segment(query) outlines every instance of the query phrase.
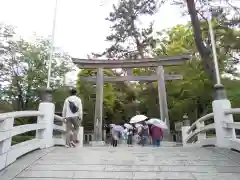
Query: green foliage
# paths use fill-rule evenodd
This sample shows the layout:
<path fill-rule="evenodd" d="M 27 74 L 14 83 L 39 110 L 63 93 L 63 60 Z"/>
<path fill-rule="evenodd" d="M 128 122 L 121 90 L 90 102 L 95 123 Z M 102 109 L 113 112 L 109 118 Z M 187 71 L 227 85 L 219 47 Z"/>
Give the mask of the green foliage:
<path fill-rule="evenodd" d="M 158 0 L 130 0 L 126 1 L 124 0 L 120 0 L 119 5 L 113 5 L 113 10 L 106 19 L 111 23 L 111 34 L 105 39 L 113 44 L 104 52 L 98 56 L 104 55 L 110 58 L 137 58 L 139 55 L 142 56 L 146 53 L 148 53 L 151 48 L 155 46 L 155 40 L 152 35 L 153 35 L 153 23 L 151 23 L 146 27 L 139 27 L 139 22 L 141 17 L 146 16 L 151 16 L 155 14 L 158 8 Z"/>
<path fill-rule="evenodd" d="M 83 76 L 96 76 L 96 70 L 88 69 L 85 69 L 81 70 L 78 76 L 77 87 L 78 92 L 82 100 L 84 113 L 83 121 L 83 125 L 86 127 L 92 127 L 94 118 L 95 100 L 95 89 L 96 89 L 93 83 L 89 83 L 87 82 L 81 81 L 80 77 Z M 115 99 L 114 92 L 112 85 L 113 84 L 105 84 L 104 87 L 104 110 L 105 114 L 108 113 L 112 113 L 112 107 L 114 104 Z M 110 71 L 112 70 L 104 70 L 104 75 L 112 75 L 114 74 Z"/>
<path fill-rule="evenodd" d="M 36 109 L 38 102 L 38 89 L 46 86 L 47 81 L 49 52 L 50 44 L 48 40 L 42 39 L 36 39 L 32 43 L 22 39 L 16 41 L 9 38 L 2 44 L 2 50 L 0 56 L 1 59 L 0 64 L 1 68 L 0 75 L 0 83 L 5 85 L 1 89 L 4 94 L 0 97 L 7 101 L 11 101 L 13 108 L 19 110 L 30 109 Z M 70 59 L 66 53 L 57 57 L 55 53 L 52 63 L 52 71 L 51 78 L 52 76 L 51 86 L 54 90 L 62 86 L 62 79 L 65 74 L 71 70 Z M 11 33 L 11 31 L 7 31 L 7 32 Z M 6 37 L 8 38 L 11 34 Z"/>
<path fill-rule="evenodd" d="M 45 87 L 47 82 L 48 66 L 49 52 L 50 44 L 48 40 L 44 39 L 36 39 L 30 42 L 23 39 L 15 40 L 12 38 L 14 34 L 14 28 L 0 23 L 0 70 L 0 113 L 19 110 L 27 110 L 31 109 L 35 111 L 38 107 L 39 101 L 39 93 L 38 89 Z M 55 103 L 57 111 L 62 111 L 62 104 L 64 99 L 68 94 L 65 88 L 61 88 L 63 76 L 72 69 L 69 56 L 65 53 L 59 54 L 54 51 L 54 57 L 52 63 L 52 75 L 51 87 L 56 90 L 53 95 L 53 100 Z M 30 132 L 13 137 L 13 144 L 25 141 L 31 139 L 35 136 L 33 132 Z M 32 123 L 36 123 L 36 118 L 30 118 L 19 118 L 15 119 L 15 126 Z"/>
<path fill-rule="evenodd" d="M 21 135 L 16 135 L 18 136 L 13 136 L 12 139 L 12 144 L 10 145 L 15 145 L 22 142 L 34 139 L 35 137 L 35 136 Z"/>
<path fill-rule="evenodd" d="M 55 112 L 61 113 L 62 111 L 63 105 L 65 100 L 69 95 L 69 88 L 67 87 L 62 86 L 64 87 L 60 87 L 56 89 L 53 93 L 53 101 L 55 104 Z"/>

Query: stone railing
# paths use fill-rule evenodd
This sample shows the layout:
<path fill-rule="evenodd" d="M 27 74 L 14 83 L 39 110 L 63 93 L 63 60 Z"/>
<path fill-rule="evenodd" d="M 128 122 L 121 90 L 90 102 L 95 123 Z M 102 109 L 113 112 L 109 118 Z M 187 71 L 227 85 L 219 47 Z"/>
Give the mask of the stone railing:
<path fill-rule="evenodd" d="M 39 111 L 19 111 L 0 114 L 0 170 L 4 168 L 15 161 L 19 157 L 31 151 L 38 149 L 42 149 L 51 147 L 55 145 L 65 145 L 66 124 L 63 122 L 63 118 L 59 116 L 54 114 L 55 110 L 55 105 L 50 102 L 43 102 L 39 104 Z M 12 137 L 18 135 L 31 131 L 36 131 L 36 135 L 34 139 L 22 142 L 12 146 Z M 37 123 L 33 124 L 29 124 L 14 126 L 14 119 L 22 117 L 37 117 Z M 83 138 L 83 129 L 81 126 L 79 136 Z M 62 125 L 56 125 L 54 122 L 60 120 Z M 55 136 L 53 135 L 56 130 L 59 133 Z M 82 139 L 80 139 L 80 147 L 82 144 Z"/>
<path fill-rule="evenodd" d="M 182 134 L 183 146 L 189 145 L 191 144 L 203 146 L 210 145 L 215 145 L 216 138 L 210 137 L 212 138 L 208 138 L 208 135 L 207 137 L 206 132 L 211 130 L 215 130 L 215 125 L 214 123 L 210 123 L 206 124 L 206 121 L 213 119 L 214 115 L 213 112 L 202 117 L 196 121 L 190 126 L 188 125 L 183 126 L 182 129 Z"/>
<path fill-rule="evenodd" d="M 237 138 L 236 134 L 236 130 L 240 130 L 240 122 L 233 122 L 232 117 L 233 114 L 240 114 L 240 108 L 232 108 L 224 111 L 225 116 L 228 117 L 225 119 L 227 120 L 222 122 L 222 126 L 224 129 L 225 130 L 223 136 L 228 138 L 230 140 L 222 143 L 227 143 L 227 147 L 228 146 L 233 149 L 240 151 L 240 139 Z"/>
<path fill-rule="evenodd" d="M 233 114 L 240 114 L 240 108 L 231 108 L 230 100 L 224 99 L 219 100 L 215 100 L 212 104 L 213 108 L 213 113 L 208 114 L 202 117 L 195 122 L 191 125 L 186 125 L 182 127 L 182 132 L 183 146 L 200 146 L 213 145 L 218 147 L 239 150 L 240 152 L 240 139 L 236 138 L 236 130 L 240 129 L 240 122 L 234 122 L 233 118 Z M 208 137 L 205 132 L 215 130 L 215 137 Z M 210 123 L 208 121 L 214 119 Z M 209 124 L 205 124 L 206 121 Z"/>

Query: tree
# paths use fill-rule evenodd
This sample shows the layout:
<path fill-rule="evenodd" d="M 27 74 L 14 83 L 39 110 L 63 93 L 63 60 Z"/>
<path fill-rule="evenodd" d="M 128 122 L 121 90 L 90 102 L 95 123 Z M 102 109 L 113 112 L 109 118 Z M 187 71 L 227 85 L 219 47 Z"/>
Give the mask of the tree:
<path fill-rule="evenodd" d="M 110 58 L 114 58 L 132 59 L 143 58 L 146 56 L 151 56 L 151 49 L 155 46 L 156 42 L 153 36 L 153 25 L 152 21 L 148 26 L 144 27 L 139 26 L 139 22 L 141 22 L 141 18 L 145 16 L 150 16 L 154 15 L 157 11 L 159 4 L 157 0 L 129 0 L 127 1 L 121 0 L 117 6 L 113 4 L 113 11 L 109 15 L 107 19 L 112 25 L 111 28 L 111 34 L 105 39 L 113 44 L 103 53 L 99 56 L 104 55 Z M 123 106 L 129 106 L 134 107 L 135 111 L 134 113 L 136 114 L 136 106 L 141 105 L 138 103 L 136 103 L 136 99 L 131 100 L 131 98 L 127 101 L 123 100 L 122 105 L 122 110 L 121 114 L 127 110 Z M 151 74 L 151 72 L 156 70 L 148 68 L 143 69 L 144 68 L 137 70 L 133 73 L 140 72 L 144 72 L 147 74 Z M 129 93 L 134 91 L 128 83 L 128 89 L 125 84 L 122 84 L 121 90 L 125 91 L 127 89 Z M 130 118 L 127 115 L 121 118 Z M 124 74 L 128 69 L 123 69 Z M 151 85 L 147 87 L 152 88 L 151 83 L 148 84 Z M 116 86 L 120 87 L 120 83 Z M 121 98 L 125 99 L 122 95 Z M 130 113 L 133 115 L 133 112 Z M 136 92 L 135 95 L 136 98 Z"/>
<path fill-rule="evenodd" d="M 145 28 L 141 28 L 137 25 L 143 16 L 150 16 L 154 14 L 157 10 L 158 5 L 157 0 L 120 0 L 119 5 L 113 5 L 113 12 L 110 13 L 108 18 L 105 19 L 112 23 L 111 30 L 113 33 L 106 37 L 106 41 L 112 42 L 112 45 L 103 53 L 99 56 L 105 55 L 110 58 L 136 58 L 140 55 L 141 59 L 145 55 L 143 54 L 148 53 L 149 47 L 154 46 L 155 42 L 151 35 L 153 31 L 153 23 L 149 23 L 149 27 Z"/>
<path fill-rule="evenodd" d="M 201 59 L 198 54 L 198 51 L 195 45 L 194 34 L 191 24 L 186 25 L 178 25 L 168 30 L 161 31 L 159 35 L 157 47 L 153 51 L 158 55 L 177 55 L 187 53 L 192 54 L 192 60 L 181 66 L 173 67 L 166 67 L 164 70 L 177 72 L 183 75 L 183 80 L 171 82 L 167 82 L 168 97 L 170 116 L 171 120 L 179 120 L 186 112 L 193 121 L 207 113 L 211 111 L 212 91 L 212 84 L 203 68 L 202 64 Z M 228 78 L 224 78 L 223 81 L 229 94 L 234 104 L 237 103 L 236 91 L 239 81 L 235 81 Z M 224 46 L 227 44 L 226 39 L 228 39 L 228 33 L 225 31 L 217 29 L 215 32 L 218 45 Z M 223 62 L 227 59 L 226 55 L 228 51 L 217 46 L 219 53 L 219 61 Z M 222 72 L 226 72 L 229 68 L 228 68 L 226 63 L 221 63 Z M 202 36 L 204 41 L 206 40 L 207 36 L 204 32 Z M 202 28 L 206 27 L 205 22 L 202 22 Z M 237 39 L 236 37 L 232 42 L 234 44 Z"/>
<path fill-rule="evenodd" d="M 216 77 L 215 77 L 213 60 L 211 52 L 211 46 L 209 38 L 205 41 L 204 40 L 202 36 L 202 31 L 200 21 L 198 16 L 198 12 L 196 8 L 195 1 L 193 0 L 186 0 L 188 11 L 190 16 L 193 29 L 196 46 L 200 55 L 202 59 L 204 69 L 208 74 L 211 79 L 215 82 L 216 82 Z M 214 27 L 217 27 L 226 30 L 226 29 L 231 30 L 232 27 L 237 25 L 240 21 L 234 18 L 235 19 L 230 20 L 231 22 L 230 24 L 228 19 L 222 8 L 218 8 L 218 9 L 214 11 L 213 16 L 216 21 L 216 17 L 221 18 L 219 19 L 223 21 L 217 21 L 217 25 Z M 238 9 L 234 8 L 233 9 L 238 13 Z M 221 22 L 224 22 L 225 26 L 222 26 Z M 229 4 L 230 4 L 228 0 L 225 1 Z M 232 33 L 228 34 L 232 36 Z M 220 12 L 222 16 L 218 16 L 220 15 Z M 204 17 L 205 19 L 208 17 Z"/>
<path fill-rule="evenodd" d="M 47 59 L 48 61 L 49 44 L 49 40 L 40 39 L 36 39 L 35 42 L 28 42 L 22 39 L 17 41 L 13 41 L 12 39 L 8 39 L 8 40 L 4 42 L 5 46 L 2 46 L 2 52 L 0 57 L 1 59 L 0 64 L 1 68 L 0 77 L 0 84 L 5 83 L 4 90 L 4 98 L 11 102 L 16 109 L 21 110 L 32 108 L 35 108 L 34 103 L 35 105 L 38 99 L 37 89 L 46 86 L 48 66 Z M 60 58 L 54 58 L 52 65 L 52 75 L 51 75 L 53 79 L 51 85 L 52 88 L 56 88 L 62 86 L 62 78 L 71 68 L 70 64 L 69 66 L 70 59 L 67 54 L 63 54 Z"/>

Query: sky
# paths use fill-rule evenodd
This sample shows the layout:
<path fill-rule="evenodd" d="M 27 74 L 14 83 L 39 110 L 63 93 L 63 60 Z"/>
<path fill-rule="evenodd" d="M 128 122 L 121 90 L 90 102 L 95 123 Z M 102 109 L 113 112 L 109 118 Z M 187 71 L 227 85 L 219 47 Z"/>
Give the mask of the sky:
<path fill-rule="evenodd" d="M 105 20 L 112 8 L 112 4 L 118 2 L 118 0 L 58 0 L 58 7 L 56 24 L 54 45 L 69 53 L 72 57 L 85 58 L 92 52 L 103 52 L 108 45 L 104 38 L 110 33 L 109 23 Z M 35 33 L 37 36 L 50 37 L 52 33 L 53 16 L 54 12 L 55 0 L 0 0 L 0 22 L 15 26 L 16 28 L 17 35 L 27 39 L 33 38 Z M 152 19 L 146 18 L 141 20 L 141 26 L 147 25 L 153 19 L 155 23 L 155 29 L 159 30 L 172 27 L 177 24 L 182 24 L 188 22 L 188 17 L 183 17 L 181 14 L 182 9 L 178 7 L 170 5 L 170 3 L 166 3 Z M 76 73 L 70 73 L 68 78 L 76 78 Z"/>

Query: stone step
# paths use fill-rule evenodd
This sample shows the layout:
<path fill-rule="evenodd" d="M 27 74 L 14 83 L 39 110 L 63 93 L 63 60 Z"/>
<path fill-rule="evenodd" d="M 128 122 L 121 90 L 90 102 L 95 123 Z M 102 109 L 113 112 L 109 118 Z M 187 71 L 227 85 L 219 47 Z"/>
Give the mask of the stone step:
<path fill-rule="evenodd" d="M 182 146 L 182 143 L 173 142 L 167 141 L 162 141 L 161 143 L 161 147 L 175 147 Z M 105 142 L 103 141 L 92 141 L 90 142 L 89 143 L 89 144 L 84 145 L 87 146 L 100 147 L 105 146 L 110 146 L 110 144 L 105 144 Z M 119 145 L 117 146 L 121 146 L 125 147 L 129 146 L 124 142 L 121 142 L 117 144 Z M 136 144 L 135 144 L 132 146 L 137 146 L 135 147 L 141 146 Z M 146 145 L 146 147 L 150 147 L 153 145 Z"/>

